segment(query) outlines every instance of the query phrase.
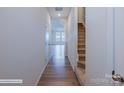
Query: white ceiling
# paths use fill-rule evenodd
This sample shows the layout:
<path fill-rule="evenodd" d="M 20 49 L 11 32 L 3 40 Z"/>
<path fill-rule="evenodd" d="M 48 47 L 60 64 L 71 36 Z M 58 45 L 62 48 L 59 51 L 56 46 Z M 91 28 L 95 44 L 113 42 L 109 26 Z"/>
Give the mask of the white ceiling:
<path fill-rule="evenodd" d="M 68 17 L 68 16 L 70 12 L 71 8 L 67 7 L 62 7 L 63 9 L 63 11 L 56 11 L 55 7 L 50 7 L 48 8 L 47 8 L 49 13 L 51 17 L 58 17 L 58 13 L 62 14 L 61 15 L 60 17 Z"/>

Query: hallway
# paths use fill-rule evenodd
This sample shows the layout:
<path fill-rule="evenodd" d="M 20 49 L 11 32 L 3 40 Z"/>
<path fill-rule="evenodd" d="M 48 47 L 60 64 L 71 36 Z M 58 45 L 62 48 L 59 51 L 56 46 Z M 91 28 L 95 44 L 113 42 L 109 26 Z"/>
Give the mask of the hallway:
<path fill-rule="evenodd" d="M 78 86 L 80 85 L 76 77 L 70 64 L 68 58 L 64 56 L 64 45 L 50 45 L 54 48 L 53 49 L 52 51 L 53 55 L 46 68 L 40 80 L 38 85 L 41 86 Z"/>

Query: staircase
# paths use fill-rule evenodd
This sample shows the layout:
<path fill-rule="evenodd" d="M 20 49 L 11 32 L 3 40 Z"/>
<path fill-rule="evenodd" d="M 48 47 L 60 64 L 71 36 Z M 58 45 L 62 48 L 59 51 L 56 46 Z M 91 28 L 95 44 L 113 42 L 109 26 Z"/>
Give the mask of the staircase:
<path fill-rule="evenodd" d="M 77 63 L 78 67 L 79 67 L 83 69 L 84 71 L 85 69 L 85 27 L 82 25 L 84 24 L 78 23 L 78 51 L 77 49 L 78 53 L 78 65 Z"/>
<path fill-rule="evenodd" d="M 78 79 L 81 85 L 84 85 L 85 80 L 84 82 L 85 76 L 85 28 L 83 24 L 79 23 L 78 24 L 78 47 L 77 51 L 78 55 L 78 60 L 77 64 L 76 73 Z"/>

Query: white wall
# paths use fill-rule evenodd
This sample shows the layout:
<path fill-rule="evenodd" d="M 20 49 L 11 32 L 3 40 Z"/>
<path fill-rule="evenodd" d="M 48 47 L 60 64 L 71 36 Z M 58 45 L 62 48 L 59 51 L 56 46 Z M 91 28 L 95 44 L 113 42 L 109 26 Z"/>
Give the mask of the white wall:
<path fill-rule="evenodd" d="M 114 19 L 115 18 L 114 22 L 115 36 L 115 68 L 116 74 L 120 74 L 123 78 L 124 76 L 124 42 L 123 44 L 124 40 L 124 17 L 123 19 L 124 13 L 124 8 L 122 7 L 120 8 L 114 8 L 114 15 L 115 13 L 114 17 L 115 15 Z M 122 83 L 123 84 L 124 86 L 124 83 Z"/>
<path fill-rule="evenodd" d="M 68 39 L 67 41 L 68 37 L 68 18 L 66 18 L 65 21 L 65 56 L 68 56 L 68 48 L 67 50 L 68 46 L 68 41 L 67 43 Z"/>
<path fill-rule="evenodd" d="M 46 8 L 0 8 L 0 51 L 0 79 L 23 79 L 23 84 L 8 84 L 11 85 L 36 85 L 39 79 L 41 74 L 47 63 L 48 62 L 45 62 L 45 38 L 45 32 L 47 29 L 49 22 L 49 16 L 47 12 Z M 0 84 L 1 85 L 3 85 L 4 84 Z M 9 85 L 7 84 L 6 84 L 4 85 Z"/>
<path fill-rule="evenodd" d="M 46 19 L 47 17 L 45 25 L 45 55 L 46 53 L 45 57 L 45 61 L 48 62 L 49 62 L 49 61 L 52 56 L 52 51 L 51 53 L 52 49 L 51 51 L 50 41 L 51 39 L 50 35 L 52 31 L 51 22 L 51 18 L 48 13 L 47 14 Z"/>
<path fill-rule="evenodd" d="M 112 12 L 111 8 L 100 8 L 96 7 L 98 8 L 86 8 L 86 42 L 86 85 L 110 85 L 111 77 L 112 66 L 113 58 L 112 59 L 113 55 L 113 39 L 112 35 L 113 31 L 112 26 L 113 22 L 112 19 Z"/>
<path fill-rule="evenodd" d="M 73 68 L 73 70 L 76 66 L 77 62 L 77 8 L 72 8 L 68 18 L 68 28 L 66 37 L 67 41 L 67 53 L 69 60 L 70 61 Z"/>
<path fill-rule="evenodd" d="M 78 7 L 78 23 L 82 23 L 85 24 L 85 8 L 83 7 Z"/>

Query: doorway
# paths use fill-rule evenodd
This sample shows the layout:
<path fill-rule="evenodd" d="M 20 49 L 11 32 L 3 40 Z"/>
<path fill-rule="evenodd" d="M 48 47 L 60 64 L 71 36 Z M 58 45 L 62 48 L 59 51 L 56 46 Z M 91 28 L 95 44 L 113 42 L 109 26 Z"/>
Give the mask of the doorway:
<path fill-rule="evenodd" d="M 57 18 L 52 18 L 51 25 L 52 23 L 52 27 L 51 38 L 52 40 L 51 44 L 54 45 L 64 45 L 65 43 L 65 21 L 64 23 L 65 19 Z"/>
<path fill-rule="evenodd" d="M 57 56 L 62 57 L 64 58 L 65 54 L 65 40 L 66 42 L 65 33 L 65 24 L 64 21 L 66 20 L 58 17 L 56 18 L 51 18 L 51 25 L 52 23 L 51 27 L 52 31 L 51 29 L 51 37 L 50 35 L 51 39 L 51 42 L 50 43 L 52 56 L 54 56 L 59 57 Z"/>

